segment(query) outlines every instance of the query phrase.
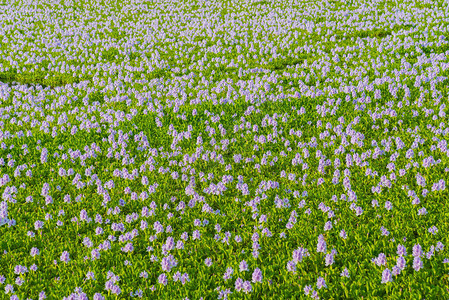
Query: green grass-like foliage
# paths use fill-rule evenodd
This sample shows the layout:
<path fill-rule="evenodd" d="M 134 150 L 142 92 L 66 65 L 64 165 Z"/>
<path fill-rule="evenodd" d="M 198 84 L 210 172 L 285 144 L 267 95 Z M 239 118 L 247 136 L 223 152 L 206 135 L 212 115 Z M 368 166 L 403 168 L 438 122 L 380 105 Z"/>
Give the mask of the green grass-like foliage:
<path fill-rule="evenodd" d="M 62 86 L 69 84 L 78 83 L 83 80 L 79 78 L 71 76 L 70 74 L 55 74 L 52 76 L 47 77 L 47 73 L 40 71 L 36 71 L 32 73 L 19 73 L 13 69 L 12 71 L 2 72 L 0 74 L 0 80 L 1 82 L 10 84 L 15 83 L 27 85 L 39 85 L 43 87 L 43 88 L 48 87 L 52 88 Z"/>

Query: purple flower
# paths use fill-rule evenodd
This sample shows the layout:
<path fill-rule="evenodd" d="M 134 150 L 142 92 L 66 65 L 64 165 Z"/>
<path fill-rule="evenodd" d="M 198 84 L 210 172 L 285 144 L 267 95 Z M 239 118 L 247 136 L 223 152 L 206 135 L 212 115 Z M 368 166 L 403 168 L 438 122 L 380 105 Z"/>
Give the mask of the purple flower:
<path fill-rule="evenodd" d="M 122 251 L 126 253 L 129 252 L 133 252 L 134 248 L 132 243 L 130 243 L 132 242 L 128 243 L 124 246 L 126 247 L 121 248 L 121 252 Z"/>
<path fill-rule="evenodd" d="M 40 159 L 42 164 L 46 163 L 47 161 L 48 150 L 46 148 L 42 148 L 41 156 Z"/>
<path fill-rule="evenodd" d="M 400 270 L 404 270 L 406 266 L 406 261 L 404 257 L 400 256 L 397 258 L 397 262 L 396 264 Z"/>
<path fill-rule="evenodd" d="M 303 288 L 305 289 L 303 289 L 306 296 L 309 295 L 312 290 L 312 289 L 311 285 L 308 285 Z"/>
<path fill-rule="evenodd" d="M 392 275 L 395 276 L 399 275 L 401 271 L 401 269 L 397 266 L 393 266 L 392 271 Z"/>
<path fill-rule="evenodd" d="M 168 237 L 165 244 L 165 249 L 168 251 L 172 250 L 174 247 L 175 246 L 173 237 Z"/>
<path fill-rule="evenodd" d="M 164 257 L 161 261 L 161 263 L 163 271 L 170 272 L 170 271 L 172 267 L 176 266 L 176 261 L 171 254 L 170 256 L 166 257 Z"/>
<path fill-rule="evenodd" d="M 31 250 L 30 255 L 33 257 L 37 255 L 39 255 L 40 252 L 38 248 L 33 247 Z"/>
<path fill-rule="evenodd" d="M 14 273 L 18 275 L 22 274 L 26 274 L 24 273 L 28 272 L 28 270 L 26 266 L 16 265 L 14 271 Z"/>
<path fill-rule="evenodd" d="M 243 284 L 243 289 L 246 294 L 250 293 L 252 291 L 252 287 L 250 282 L 249 281 L 245 281 Z"/>
<path fill-rule="evenodd" d="M 382 226 L 381 227 L 382 235 L 387 236 L 390 234 L 388 230 Z"/>
<path fill-rule="evenodd" d="M 439 187 L 440 192 L 441 191 L 444 191 L 445 189 L 445 181 L 442 179 L 440 179 L 438 183 Z"/>
<path fill-rule="evenodd" d="M 206 258 L 205 261 L 205 265 L 208 267 L 212 266 L 212 259 L 210 258 Z"/>
<path fill-rule="evenodd" d="M 89 237 L 85 237 L 83 240 L 83 244 L 87 247 L 89 248 L 93 246 L 93 244 L 91 240 L 90 241 Z"/>
<path fill-rule="evenodd" d="M 325 278 L 319 277 L 317 281 L 317 288 L 320 289 L 324 287 L 325 288 L 327 287 L 324 279 Z"/>
<path fill-rule="evenodd" d="M 148 273 L 145 271 L 144 271 L 140 273 L 139 277 L 144 278 L 148 278 Z"/>
<path fill-rule="evenodd" d="M 237 278 L 235 282 L 235 290 L 238 292 L 240 292 L 243 288 L 244 281 L 240 278 Z"/>
<path fill-rule="evenodd" d="M 199 231 L 200 230 L 195 230 L 192 234 L 192 238 L 193 240 L 200 239 L 201 235 Z"/>
<path fill-rule="evenodd" d="M 156 234 L 162 233 L 164 232 L 164 228 L 162 224 L 158 221 L 155 222 L 153 227 L 156 232 Z"/>
<path fill-rule="evenodd" d="M 68 263 L 70 261 L 69 254 L 67 251 L 64 251 L 61 255 L 60 260 L 63 262 Z"/>
<path fill-rule="evenodd" d="M 425 187 L 426 185 L 425 178 L 420 175 L 422 174 L 418 173 L 416 175 L 417 184 L 420 186 Z"/>
<path fill-rule="evenodd" d="M 144 185 L 148 185 L 149 183 L 147 176 L 142 176 L 141 184 L 142 183 Z"/>
<path fill-rule="evenodd" d="M 190 281 L 190 279 L 187 273 L 183 273 L 185 274 L 182 274 L 180 280 L 183 286 L 187 281 Z"/>
<path fill-rule="evenodd" d="M 420 257 L 419 256 L 415 256 L 413 262 L 413 267 L 417 272 L 423 267 L 423 263 Z"/>
<path fill-rule="evenodd" d="M 140 298 L 144 297 L 143 296 L 143 291 L 140 289 L 134 293 L 134 296 L 138 296 Z"/>
<path fill-rule="evenodd" d="M 444 249 L 444 244 L 439 241 L 438 243 L 437 241 L 436 250 L 438 252 Z"/>
<path fill-rule="evenodd" d="M 176 282 L 179 280 L 180 280 L 181 276 L 181 274 L 178 270 L 173 276 L 173 281 Z"/>
<path fill-rule="evenodd" d="M 384 253 L 380 253 L 378 257 L 375 260 L 376 265 L 378 266 L 385 265 L 386 263 L 386 257 Z"/>
<path fill-rule="evenodd" d="M 46 299 L 47 298 L 46 295 L 45 291 L 41 291 L 39 294 L 39 300 Z"/>
<path fill-rule="evenodd" d="M 419 215 L 423 215 L 427 214 L 427 211 L 425 207 L 421 207 L 423 208 L 419 209 L 417 214 Z"/>
<path fill-rule="evenodd" d="M 88 273 L 87 271 L 86 278 L 88 280 L 95 280 L 95 276 L 93 272 L 89 271 Z"/>
<path fill-rule="evenodd" d="M 93 295 L 93 300 L 103 300 L 105 299 L 104 296 L 101 295 L 101 293 L 95 293 L 94 297 Z"/>
<path fill-rule="evenodd" d="M 253 273 L 252 276 L 252 282 L 254 283 L 258 282 L 262 282 L 263 277 L 262 275 L 262 271 L 258 268 L 256 268 Z"/>
<path fill-rule="evenodd" d="M 37 220 L 34 224 L 35 230 L 38 230 L 42 228 L 43 226 L 43 222 L 39 220 Z"/>
<path fill-rule="evenodd" d="M 244 260 L 242 260 L 239 265 L 239 268 L 240 272 L 248 271 L 248 266 L 246 261 Z"/>
<path fill-rule="evenodd" d="M 12 293 L 14 293 L 14 290 L 13 285 L 9 284 L 8 283 L 5 287 L 5 294 L 7 294 L 11 292 Z"/>
<path fill-rule="evenodd" d="M 165 273 L 161 273 L 163 274 L 159 275 L 158 279 L 158 283 L 159 283 L 165 286 L 167 283 L 167 275 L 166 277 Z"/>
<path fill-rule="evenodd" d="M 184 249 L 184 243 L 180 240 L 178 240 L 176 244 L 176 249 Z"/>
<path fill-rule="evenodd" d="M 428 232 L 433 234 L 434 235 L 438 232 L 438 228 L 435 226 L 431 226 L 433 227 L 428 228 Z"/>
<path fill-rule="evenodd" d="M 328 266 L 332 265 L 334 262 L 334 255 L 332 254 L 327 254 L 325 258 L 325 265 Z"/>
<path fill-rule="evenodd" d="M 345 277 L 349 278 L 350 274 L 349 276 L 349 272 L 347 268 L 345 266 L 345 268 L 340 275 L 341 277 Z"/>
<path fill-rule="evenodd" d="M 82 221 L 86 221 L 88 220 L 88 216 L 87 211 L 83 209 L 83 210 L 80 211 L 80 220 Z"/>
<path fill-rule="evenodd" d="M 115 285 L 113 285 L 111 289 L 111 293 L 117 295 L 119 295 L 121 292 L 121 290 L 119 286 Z"/>
<path fill-rule="evenodd" d="M 101 235 L 103 233 L 103 229 L 101 227 L 97 227 L 95 231 L 96 233 L 96 235 Z"/>
<path fill-rule="evenodd" d="M 228 299 L 228 294 L 229 294 L 233 293 L 229 290 L 231 289 L 220 290 L 220 287 L 218 287 L 215 289 L 220 291 L 219 292 L 218 299 L 226 299 L 224 300 Z"/>
<path fill-rule="evenodd" d="M 388 268 L 386 269 L 382 272 L 382 282 L 380 283 L 385 283 L 393 281 L 392 280 L 392 274 L 391 272 Z"/>
<path fill-rule="evenodd" d="M 413 256 L 416 257 L 420 257 L 422 254 L 422 248 L 419 244 L 415 244 L 413 247 L 412 252 Z"/>
<path fill-rule="evenodd" d="M 437 182 L 433 184 L 432 187 L 432 191 L 434 192 L 439 190 L 439 186 L 440 187 L 438 182 Z"/>
<path fill-rule="evenodd" d="M 430 248 L 429 252 L 427 253 L 426 254 L 426 258 L 429 259 L 434 255 L 435 246 L 432 245 Z"/>
<path fill-rule="evenodd" d="M 50 187 L 48 183 L 44 183 L 43 187 L 42 188 L 41 195 L 44 196 L 48 195 L 48 194 Z"/>
<path fill-rule="evenodd" d="M 332 229 L 332 223 L 331 221 L 327 221 L 325 224 L 324 229 L 324 231 L 327 231 Z"/>
<path fill-rule="evenodd" d="M 296 271 L 296 263 L 293 261 L 289 261 L 288 260 L 287 265 L 286 267 L 288 272 L 292 272 L 295 273 Z"/>
<path fill-rule="evenodd" d="M 305 253 L 305 249 L 304 249 L 300 247 L 300 248 L 294 250 L 293 253 L 293 260 L 295 264 L 296 264 L 302 261 L 303 256 Z"/>
<path fill-rule="evenodd" d="M 99 258 L 100 257 L 100 253 L 98 249 L 93 249 L 91 252 L 92 261 L 93 260 L 95 260 Z"/>
<path fill-rule="evenodd" d="M 400 244 L 397 247 L 397 254 L 400 256 L 407 256 L 406 247 Z"/>
<path fill-rule="evenodd" d="M 223 277 L 225 281 L 232 278 L 233 269 L 230 267 L 229 266 L 226 270 L 226 271 Z"/>
<path fill-rule="evenodd" d="M 318 239 L 317 250 L 318 254 L 320 252 L 325 253 L 326 251 L 326 247 L 327 249 L 326 243 L 324 239 L 324 237 L 321 233 L 321 235 L 319 235 Z"/>

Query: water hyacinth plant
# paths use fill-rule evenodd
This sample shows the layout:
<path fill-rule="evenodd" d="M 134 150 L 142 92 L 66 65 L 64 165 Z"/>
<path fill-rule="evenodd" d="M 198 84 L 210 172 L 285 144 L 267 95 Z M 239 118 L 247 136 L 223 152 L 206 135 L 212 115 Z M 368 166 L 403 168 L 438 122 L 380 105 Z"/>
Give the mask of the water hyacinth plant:
<path fill-rule="evenodd" d="M 449 4 L 446 0 L 354 1 L 195 1 L 96 1 L 10 1 L 3 3 L 0 10 L 0 217 L 0 292 L 2 299 L 279 299 L 443 299 L 449 294 L 448 215 L 449 150 L 448 146 Z"/>

